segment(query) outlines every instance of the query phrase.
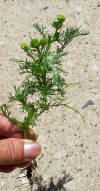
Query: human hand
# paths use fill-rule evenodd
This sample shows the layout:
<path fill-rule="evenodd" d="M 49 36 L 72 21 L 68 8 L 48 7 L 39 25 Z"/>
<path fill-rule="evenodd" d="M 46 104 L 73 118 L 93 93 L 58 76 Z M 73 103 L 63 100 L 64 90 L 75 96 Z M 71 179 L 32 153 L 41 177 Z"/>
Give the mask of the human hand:
<path fill-rule="evenodd" d="M 41 148 L 39 144 L 35 142 L 36 138 L 36 134 L 30 129 L 29 130 L 29 138 L 32 140 L 28 140 L 24 139 L 24 135 L 23 131 L 18 128 L 14 125 L 5 117 L 1 115 L 0 116 L 0 171 L 3 172 L 10 172 L 16 168 L 17 167 L 23 167 L 30 163 L 30 162 L 40 154 L 41 150 Z"/>

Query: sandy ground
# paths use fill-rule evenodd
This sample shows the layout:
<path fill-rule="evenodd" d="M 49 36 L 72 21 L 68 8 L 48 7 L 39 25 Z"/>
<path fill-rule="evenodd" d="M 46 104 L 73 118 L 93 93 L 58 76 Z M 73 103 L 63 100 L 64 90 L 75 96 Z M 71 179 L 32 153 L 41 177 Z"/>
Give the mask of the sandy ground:
<path fill-rule="evenodd" d="M 23 55 L 19 45 L 23 41 L 28 42 L 30 36 L 34 37 L 38 34 L 32 29 L 32 24 L 37 22 L 46 25 L 50 31 L 51 29 L 50 23 L 55 16 L 59 14 L 64 14 L 66 17 L 66 24 L 69 26 L 82 26 L 90 31 L 90 35 L 76 39 L 67 47 L 70 53 L 65 59 L 62 66 L 68 71 L 67 82 L 75 82 L 79 81 L 81 84 L 68 90 L 68 101 L 72 101 L 72 105 L 79 109 L 85 118 L 85 124 L 82 120 L 81 117 L 77 115 L 72 111 L 62 108 L 55 108 L 43 114 L 40 118 L 35 129 L 39 136 L 38 141 L 42 146 L 42 152 L 37 161 L 38 166 L 36 170 L 35 176 L 38 177 L 38 181 L 34 180 L 33 191 L 52 191 L 56 190 L 75 191 L 100 191 L 100 1 L 96 0 L 79 0 L 81 1 L 73 0 L 26 0 L 0 0 L 0 104 L 7 103 L 9 92 L 13 92 L 13 84 L 20 84 L 21 78 L 18 73 L 18 65 L 9 60 L 12 58 L 21 58 Z M 20 178 L 24 174 L 20 174 L 20 170 L 18 169 L 9 174 L 0 173 L 0 190 L 15 191 L 23 190 L 24 191 L 30 191 L 30 186 L 27 178 Z M 64 181 L 64 171 L 74 178 L 70 181 Z M 94 104 L 82 109 L 82 108 L 90 99 Z M 65 185 L 63 190 L 58 183 L 59 178 L 61 179 L 60 183 Z M 49 185 L 51 177 L 53 178 L 54 184 Z M 43 177 L 41 182 L 39 177 Z M 42 9 L 46 7 L 48 9 Z M 15 105 L 15 110 L 17 109 Z"/>

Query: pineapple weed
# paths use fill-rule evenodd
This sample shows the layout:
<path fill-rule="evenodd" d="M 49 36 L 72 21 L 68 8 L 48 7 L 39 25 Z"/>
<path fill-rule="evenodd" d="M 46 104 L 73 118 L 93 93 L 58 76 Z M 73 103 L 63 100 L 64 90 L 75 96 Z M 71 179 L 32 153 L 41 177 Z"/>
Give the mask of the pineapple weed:
<path fill-rule="evenodd" d="M 63 76 L 68 74 L 62 69 L 61 63 L 63 58 L 67 53 L 65 49 L 70 42 L 76 37 L 83 35 L 87 35 L 88 32 L 77 27 L 73 28 L 74 27 L 63 29 L 63 22 L 65 21 L 65 17 L 62 15 L 58 15 L 56 19 L 53 20 L 52 26 L 54 29 L 54 33 L 50 34 L 46 31 L 46 27 L 35 24 L 32 26 L 41 34 L 41 40 L 35 39 L 31 39 L 29 45 L 23 42 L 21 43 L 21 47 L 27 56 L 26 60 L 20 60 L 14 59 L 15 62 L 19 63 L 20 74 L 27 74 L 24 80 L 19 87 L 14 86 L 15 95 L 10 95 L 9 102 L 18 101 L 21 106 L 21 111 L 26 113 L 25 118 L 21 121 L 11 116 L 11 112 L 9 110 L 9 106 L 3 104 L 0 108 L 1 113 L 5 116 L 14 124 L 20 128 L 24 131 L 24 138 L 28 138 L 28 130 L 30 126 L 34 126 L 36 121 L 41 114 L 47 110 L 52 107 L 64 106 L 71 109 L 80 114 L 79 111 L 69 105 L 69 103 L 66 103 L 66 98 L 65 94 L 67 88 L 74 85 L 73 83 L 67 84 Z M 55 50 L 54 52 L 51 45 L 55 45 Z M 34 101 L 31 100 L 35 97 Z"/>

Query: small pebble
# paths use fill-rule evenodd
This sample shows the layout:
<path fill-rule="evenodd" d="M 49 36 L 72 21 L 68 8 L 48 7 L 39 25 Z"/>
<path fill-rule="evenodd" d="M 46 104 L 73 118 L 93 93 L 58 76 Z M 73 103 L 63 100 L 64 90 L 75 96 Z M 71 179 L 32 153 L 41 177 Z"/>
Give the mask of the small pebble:
<path fill-rule="evenodd" d="M 81 108 L 84 109 L 90 105 L 94 105 L 94 102 L 91 100 L 90 100 Z"/>
<path fill-rule="evenodd" d="M 80 144 L 81 147 L 83 147 L 83 144 Z"/>
<path fill-rule="evenodd" d="M 99 7 L 100 7 L 100 3 L 96 6 Z"/>
<path fill-rule="evenodd" d="M 91 156 L 89 156 L 89 159 L 91 159 Z"/>
<path fill-rule="evenodd" d="M 46 10 L 50 7 L 48 6 L 47 6 L 42 9 L 45 10 Z"/>
<path fill-rule="evenodd" d="M 88 44 L 88 42 L 85 42 L 85 44 Z"/>
<path fill-rule="evenodd" d="M 66 159 L 68 156 L 68 154 L 66 154 Z"/>

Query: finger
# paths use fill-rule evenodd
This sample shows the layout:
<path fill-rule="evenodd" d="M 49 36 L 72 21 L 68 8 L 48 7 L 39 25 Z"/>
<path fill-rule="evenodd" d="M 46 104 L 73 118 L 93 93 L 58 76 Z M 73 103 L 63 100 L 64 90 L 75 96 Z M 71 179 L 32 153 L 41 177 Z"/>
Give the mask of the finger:
<path fill-rule="evenodd" d="M 26 162 L 24 163 L 18 164 L 17 167 L 20 168 L 28 167 L 31 163 L 32 162 Z"/>
<path fill-rule="evenodd" d="M 12 171 L 18 167 L 19 168 L 23 168 L 29 166 L 30 162 L 26 162 L 21 164 L 15 165 L 6 165 L 0 166 L 0 172 L 7 173 L 11 172 Z"/>
<path fill-rule="evenodd" d="M 9 137 L 24 138 L 24 134 L 22 130 L 18 128 L 14 125 L 5 117 L 1 115 L 0 116 L 0 136 L 2 139 L 3 136 L 6 137 L 4 136 Z"/>
<path fill-rule="evenodd" d="M 15 138 L 7 138 L 9 139 L 0 140 L 0 165 L 17 165 L 22 163 L 29 162 L 35 158 L 40 154 L 41 150 L 41 149 L 40 145 L 30 140 L 19 139 Z"/>
<path fill-rule="evenodd" d="M 29 139 L 36 141 L 38 136 L 36 135 L 38 134 L 34 133 L 34 131 L 30 128 L 29 127 L 28 133 Z"/>
<path fill-rule="evenodd" d="M 6 165 L 4 166 L 0 166 L 0 172 L 7 173 L 11 172 L 12 171 L 17 167 L 13 166 L 10 166 Z"/>
<path fill-rule="evenodd" d="M 13 124 L 5 117 L 1 115 L 0 116 L 0 139 L 11 137 L 16 138 L 24 138 L 24 132 Z M 28 133 L 29 139 L 31 139 L 35 141 L 36 141 L 37 137 L 37 136 L 33 131 L 32 129 L 29 129 Z"/>

